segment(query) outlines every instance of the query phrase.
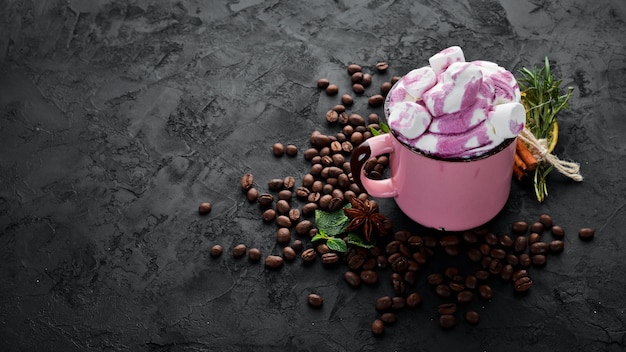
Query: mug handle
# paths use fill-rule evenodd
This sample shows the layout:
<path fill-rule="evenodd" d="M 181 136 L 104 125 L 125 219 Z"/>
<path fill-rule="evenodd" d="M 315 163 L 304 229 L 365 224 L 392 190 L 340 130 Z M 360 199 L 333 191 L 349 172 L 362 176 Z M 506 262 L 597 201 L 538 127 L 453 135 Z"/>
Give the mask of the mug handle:
<path fill-rule="evenodd" d="M 397 191 L 394 186 L 391 178 L 380 180 L 373 180 L 366 177 L 365 172 L 363 168 L 367 160 L 371 157 L 393 152 L 392 140 L 393 136 L 389 133 L 385 133 L 368 139 L 362 143 L 354 150 L 350 160 L 351 172 L 354 180 L 361 190 L 366 192 L 372 196 L 382 198 L 392 198 L 397 195 Z"/>

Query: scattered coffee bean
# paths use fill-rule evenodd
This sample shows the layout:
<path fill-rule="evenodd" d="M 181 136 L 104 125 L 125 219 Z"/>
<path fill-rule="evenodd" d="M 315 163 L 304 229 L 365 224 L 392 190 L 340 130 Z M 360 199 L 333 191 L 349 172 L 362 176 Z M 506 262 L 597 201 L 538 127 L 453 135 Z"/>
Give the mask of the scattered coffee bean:
<path fill-rule="evenodd" d="M 311 248 L 308 249 L 302 252 L 301 257 L 303 261 L 309 263 L 315 260 L 317 256 L 315 249 Z"/>
<path fill-rule="evenodd" d="M 514 243 L 514 250 L 517 252 L 524 252 L 527 246 L 527 238 L 523 236 L 519 236 L 515 238 Z"/>
<path fill-rule="evenodd" d="M 221 256 L 223 252 L 223 247 L 220 245 L 215 245 L 211 247 L 210 251 L 210 255 L 215 258 Z"/>
<path fill-rule="evenodd" d="M 351 106 L 354 102 L 354 101 L 353 97 L 349 94 L 343 94 L 341 97 L 341 102 L 346 106 Z"/>
<path fill-rule="evenodd" d="M 463 290 L 465 291 L 462 291 L 457 294 L 457 301 L 462 304 L 467 304 L 471 302 L 473 300 L 474 296 L 472 292 L 468 290 Z"/>
<path fill-rule="evenodd" d="M 521 277 L 515 281 L 514 286 L 514 290 L 517 292 L 525 292 L 529 290 L 532 286 L 532 280 L 527 276 L 523 276 L 525 277 Z"/>
<path fill-rule="evenodd" d="M 211 212 L 212 208 L 212 205 L 208 202 L 202 202 L 199 206 L 198 211 L 200 215 L 205 215 Z"/>
<path fill-rule="evenodd" d="M 593 239 L 595 235 L 595 233 L 594 229 L 590 228 L 581 228 L 578 233 L 578 235 L 581 240 L 588 241 Z M 564 235 L 556 236 L 554 233 L 554 226 L 553 229 L 553 235 L 555 235 L 555 237 L 560 237 L 561 239 Z M 562 234 L 565 231 L 561 231 Z"/>
<path fill-rule="evenodd" d="M 285 227 L 281 227 L 277 230 L 276 235 L 276 239 L 277 243 L 285 245 L 289 243 L 291 239 L 291 233 L 289 229 Z"/>
<path fill-rule="evenodd" d="M 362 67 L 360 65 L 356 64 L 350 64 L 349 66 L 348 64 L 347 70 L 349 75 L 352 75 L 357 72 L 361 72 L 362 71 Z"/>
<path fill-rule="evenodd" d="M 427 282 L 431 285 L 438 285 L 442 284 L 444 280 L 442 275 L 438 273 L 434 273 L 427 276 Z"/>
<path fill-rule="evenodd" d="M 288 144 L 285 149 L 285 153 L 289 156 L 291 157 L 295 157 L 298 153 L 298 148 L 296 145 L 292 144 Z"/>
<path fill-rule="evenodd" d="M 385 62 L 380 62 L 376 64 L 376 68 L 380 73 L 384 72 L 388 69 L 389 65 Z"/>
<path fill-rule="evenodd" d="M 564 237 L 565 233 L 564 229 L 560 226 L 556 225 L 554 225 L 551 227 L 551 231 L 552 235 L 553 236 L 558 239 L 560 239 Z"/>
<path fill-rule="evenodd" d="M 252 174 L 251 173 L 247 173 L 243 175 L 241 181 L 241 187 L 244 192 L 246 192 L 253 187 L 254 182 L 254 178 Z"/>
<path fill-rule="evenodd" d="M 235 258 L 239 258 L 245 255 L 247 250 L 247 246 L 244 244 L 239 244 L 235 246 L 232 251 L 233 255 Z"/>
<path fill-rule="evenodd" d="M 284 145 L 281 143 L 275 143 L 272 147 L 272 151 L 274 155 L 274 156 L 279 157 L 283 155 L 285 150 Z"/>
<path fill-rule="evenodd" d="M 397 315 L 394 313 L 389 312 L 387 313 L 382 314 L 381 319 L 386 325 L 392 325 L 396 323 L 397 321 Z"/>
<path fill-rule="evenodd" d="M 456 304 L 452 303 L 442 303 L 444 304 L 440 304 L 437 309 L 438 313 L 443 315 L 448 314 L 453 314 L 456 312 L 457 308 Z"/>
<path fill-rule="evenodd" d="M 526 233 L 528 230 L 529 226 L 527 222 L 523 221 L 517 221 L 512 224 L 512 232 L 517 235 Z"/>
<path fill-rule="evenodd" d="M 420 305 L 422 301 L 422 298 L 420 294 L 416 292 L 413 292 L 406 297 L 406 303 L 407 307 L 412 308 L 414 308 Z"/>
<path fill-rule="evenodd" d="M 380 312 L 384 312 L 390 310 L 392 306 L 393 302 L 392 297 L 390 296 L 384 296 L 377 298 L 377 299 L 375 303 L 375 309 Z"/>
<path fill-rule="evenodd" d="M 470 324 L 478 324 L 480 320 L 480 315 L 478 312 L 474 311 L 467 311 L 465 314 L 465 320 Z"/>
<path fill-rule="evenodd" d="M 329 84 L 325 89 L 326 93 L 329 95 L 334 95 L 338 94 L 339 90 L 339 88 L 337 85 L 333 84 Z"/>
<path fill-rule="evenodd" d="M 552 227 L 553 223 L 552 217 L 550 215 L 546 214 L 543 214 L 539 216 L 539 222 L 541 222 L 544 226 L 545 229 L 549 229 Z"/>
<path fill-rule="evenodd" d="M 489 300 L 493 298 L 493 291 L 491 287 L 483 284 L 484 285 L 480 285 L 478 289 L 480 297 L 484 299 Z"/>
<path fill-rule="evenodd" d="M 447 314 L 439 316 L 439 324 L 441 328 L 446 329 L 450 329 L 456 326 L 456 319 L 453 315 Z"/>
<path fill-rule="evenodd" d="M 288 216 L 282 215 L 278 215 L 280 216 L 276 217 L 276 224 L 281 227 L 290 228 L 292 225 L 292 223 Z"/>
<path fill-rule="evenodd" d="M 435 291 L 438 296 L 442 298 L 446 298 L 451 296 L 451 290 L 449 287 L 449 286 L 442 284 L 436 286 Z"/>
<path fill-rule="evenodd" d="M 283 179 L 276 178 L 269 181 L 268 182 L 268 188 L 272 191 L 278 191 L 283 189 L 284 185 L 284 179 Z"/>
<path fill-rule="evenodd" d="M 537 233 L 541 234 L 544 230 L 544 225 L 540 222 L 538 221 L 531 224 L 530 229 L 531 232 Z"/>
<path fill-rule="evenodd" d="M 383 82 L 380 87 L 380 91 L 383 95 L 387 95 L 387 93 L 391 90 L 392 86 L 393 85 L 389 82 Z"/>
<path fill-rule="evenodd" d="M 541 241 L 541 235 L 537 233 L 531 233 L 528 237 L 528 242 L 531 246 L 534 243 Z"/>
<path fill-rule="evenodd" d="M 542 254 L 543 255 L 547 254 L 549 250 L 549 245 L 548 243 L 539 241 L 534 243 L 530 245 L 529 250 L 532 255 Z"/>
<path fill-rule="evenodd" d="M 273 209 L 268 209 L 264 211 L 262 215 L 262 218 L 264 222 L 269 222 L 273 221 L 276 217 L 276 211 Z"/>
<path fill-rule="evenodd" d="M 384 97 L 382 95 L 376 94 L 378 95 L 374 95 L 368 98 L 368 103 L 370 107 L 377 107 L 382 105 L 384 101 Z"/>
<path fill-rule="evenodd" d="M 276 270 L 283 266 L 284 261 L 282 257 L 274 255 L 270 255 L 266 257 L 265 262 L 265 266 L 269 269 Z"/>
<path fill-rule="evenodd" d="M 259 193 L 257 189 L 255 188 L 251 188 L 247 191 L 246 196 L 247 200 L 251 203 L 257 201 Z"/>
<path fill-rule="evenodd" d="M 324 302 L 322 295 L 312 293 L 307 296 L 307 301 L 309 305 L 315 308 L 320 308 L 323 304 L 323 300 Z"/>
<path fill-rule="evenodd" d="M 360 272 L 360 277 L 363 283 L 369 285 L 373 285 L 377 283 L 379 278 L 377 272 L 372 270 L 364 270 Z"/>
<path fill-rule="evenodd" d="M 326 89 L 329 85 L 330 83 L 328 79 L 324 78 L 321 78 L 317 80 L 317 87 L 320 89 Z"/>
<path fill-rule="evenodd" d="M 372 333 L 375 335 L 382 335 L 384 331 L 384 322 L 380 319 L 375 319 L 372 324 L 371 327 Z"/>
<path fill-rule="evenodd" d="M 260 250 L 257 248 L 250 248 L 248 252 L 248 257 L 250 261 L 254 262 L 258 262 L 261 258 L 262 255 Z"/>
<path fill-rule="evenodd" d="M 365 91 L 365 87 L 360 83 L 356 83 L 352 85 L 352 89 L 354 93 L 360 95 L 364 93 Z"/>
<path fill-rule="evenodd" d="M 351 286 L 355 288 L 359 287 L 361 282 L 361 279 L 359 275 L 352 271 L 348 271 L 344 273 L 344 280 Z"/>
<path fill-rule="evenodd" d="M 541 267 L 545 265 L 547 261 L 547 260 L 546 256 L 542 254 L 538 254 L 531 257 L 532 263 L 533 266 L 537 267 Z"/>

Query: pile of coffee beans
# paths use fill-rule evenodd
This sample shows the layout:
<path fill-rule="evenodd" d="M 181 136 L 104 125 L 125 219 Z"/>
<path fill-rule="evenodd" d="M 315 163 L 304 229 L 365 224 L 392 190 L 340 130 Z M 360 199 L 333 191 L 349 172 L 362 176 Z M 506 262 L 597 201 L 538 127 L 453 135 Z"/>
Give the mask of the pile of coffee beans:
<path fill-rule="evenodd" d="M 332 135 L 313 130 L 302 155 L 311 165 L 301 176 L 280 175 L 259 184 L 251 173 L 242 174 L 240 186 L 248 201 L 260 206 L 260 217 L 263 222 L 276 224 L 275 240 L 281 253 L 266 254 L 264 264 L 268 270 L 280 270 L 285 264 L 298 261 L 309 265 L 317 261 L 325 268 L 345 268 L 342 273 L 346 286 L 353 289 L 388 282 L 394 295 L 382 295 L 373 304 L 376 315 L 371 325 L 373 335 L 383 335 L 386 326 L 395 324 L 398 320 L 398 313 L 405 309 L 415 309 L 422 304 L 422 296 L 416 289 L 419 270 L 429 270 L 425 278 L 439 300 L 434 306 L 442 329 L 451 329 L 461 321 L 471 324 L 479 324 L 481 314 L 469 308 L 471 302 L 477 300 L 490 301 L 493 297 L 494 291 L 491 286 L 494 280 L 510 282 L 514 293 L 523 294 L 529 291 L 533 284 L 530 274 L 531 269 L 545 266 L 549 256 L 563 252 L 565 229 L 555 224 L 547 213 L 532 222 L 515 221 L 506 232 L 497 235 L 484 227 L 457 233 L 430 231 L 418 234 L 407 231 L 394 231 L 391 222 L 384 223 L 391 236 L 380 239 L 378 245 L 368 249 L 349 244 L 345 238 L 348 250 L 344 253 L 332 251 L 325 243 L 313 243 L 309 240 L 318 233 L 313 217 L 316 210 L 338 211 L 354 197 L 369 199 L 369 195 L 354 182 L 349 164 L 352 150 L 371 137 L 373 130 L 380 131 L 380 116 L 374 111 L 364 115 L 347 110 L 354 104 L 355 97 L 347 93 L 340 95 L 340 103 L 325 112 L 324 118 L 329 127 L 337 127 L 338 131 Z M 362 97 L 372 82 L 372 74 L 387 72 L 388 64 L 381 62 L 370 72 L 365 72 L 360 65 L 350 64 L 347 69 L 352 85 L 352 93 Z M 389 164 L 388 154 L 368 159 L 364 165 L 366 176 L 375 179 L 382 179 Z M 400 77 L 394 76 L 380 85 L 380 93 L 367 97 L 370 109 L 380 107 L 390 89 Z M 263 255 L 259 249 L 237 244 L 232 249 L 233 258 L 243 258 L 247 253 L 250 263 L 261 262 Z M 276 142 L 270 147 L 274 157 L 297 156 L 299 151 L 298 145 Z M 448 262 L 451 257 L 464 257 L 467 264 L 462 266 L 449 266 L 440 272 L 425 269 L 429 261 Z M 339 95 L 339 87 L 323 77 L 317 81 L 317 87 L 331 96 Z M 310 306 L 319 309 L 323 304 L 323 296 L 312 292 L 305 298 Z M 581 240 L 590 240 L 595 236 L 592 228 L 583 228 L 578 234 Z M 216 258 L 222 255 L 223 247 L 217 243 L 210 250 L 211 257 Z M 206 215 L 211 208 L 202 203 L 199 212 Z"/>

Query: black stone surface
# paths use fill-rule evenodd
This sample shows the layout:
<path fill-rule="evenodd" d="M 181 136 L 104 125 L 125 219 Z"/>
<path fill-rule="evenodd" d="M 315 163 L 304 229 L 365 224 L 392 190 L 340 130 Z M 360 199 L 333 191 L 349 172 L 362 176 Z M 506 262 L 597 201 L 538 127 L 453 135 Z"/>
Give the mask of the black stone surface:
<path fill-rule="evenodd" d="M 623 351 L 626 347 L 626 245 L 626 117 L 626 4 L 616 0 L 532 1 L 528 0 L 402 1 L 146 1 L 2 1 L 0 7 L 0 350 L 11 351 L 452 351 Z M 265 255 L 281 253 L 274 239 L 275 225 L 262 223 L 258 206 L 248 204 L 238 186 L 244 172 L 252 172 L 260 189 L 272 178 L 292 175 L 299 181 L 309 166 L 300 153 L 297 158 L 273 158 L 270 147 L 274 142 L 293 143 L 305 150 L 311 131 L 337 132 L 324 122 L 324 113 L 340 100 L 318 91 L 315 80 L 326 77 L 349 93 L 346 65 L 356 62 L 371 72 L 379 60 L 391 64 L 387 74 L 376 74 L 366 95 L 374 94 L 381 82 L 426 64 L 429 56 L 451 45 L 461 45 L 468 60 L 491 60 L 511 70 L 538 65 L 548 56 L 557 77 L 576 89 L 569 109 L 559 114 L 560 134 L 556 155 L 580 162 L 584 181 L 578 184 L 553 173 L 549 179 L 549 200 L 537 204 L 529 184 L 514 182 L 507 206 L 488 226 L 495 233 L 506 233 L 514 220 L 532 221 L 545 212 L 566 229 L 564 253 L 549 256 L 546 267 L 531 270 L 534 285 L 527 295 L 515 295 L 510 284 L 493 280 L 494 298 L 490 301 L 475 300 L 470 306 L 481 314 L 481 323 L 475 326 L 462 322 L 447 332 L 438 327 L 436 307 L 440 302 L 425 282 L 425 275 L 459 260 L 440 254 L 420 272 L 415 290 L 423 295 L 422 307 L 399 311 L 397 324 L 387 327 L 382 337 L 373 337 L 369 326 L 378 315 L 373 306 L 376 297 L 393 293 L 383 270 L 379 286 L 352 289 L 341 279 L 345 268 L 325 269 L 319 264 L 304 267 L 298 260 L 275 272 L 229 254 L 237 242 L 260 248 Z M 424 231 L 401 214 L 392 200 L 379 200 L 382 212 L 393 220 L 395 230 Z M 309 292 L 321 293 L 325 300 L 322 309 L 310 309 L 305 300 Z M 575 234 L 582 226 L 596 229 L 595 240 L 582 243 Z M 211 260 L 208 249 L 215 243 L 225 246 L 224 256 Z M 198 216 L 197 206 L 207 200 L 214 206 L 209 216 Z M 350 110 L 367 115 L 371 111 L 362 97 Z"/>

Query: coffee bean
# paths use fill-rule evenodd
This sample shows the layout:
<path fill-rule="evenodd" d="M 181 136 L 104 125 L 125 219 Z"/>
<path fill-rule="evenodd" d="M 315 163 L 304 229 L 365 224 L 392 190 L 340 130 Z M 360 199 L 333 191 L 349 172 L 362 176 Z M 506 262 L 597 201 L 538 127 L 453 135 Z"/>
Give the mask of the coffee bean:
<path fill-rule="evenodd" d="M 359 114 L 354 113 L 349 115 L 349 123 L 353 126 L 361 126 L 365 125 L 365 119 Z"/>
<path fill-rule="evenodd" d="M 276 217 L 276 224 L 281 227 L 290 228 L 292 225 L 292 223 L 288 216 L 282 215 L 278 215 L 280 216 Z"/>
<path fill-rule="evenodd" d="M 505 262 L 515 267 L 516 266 L 519 264 L 519 258 L 515 255 L 510 253 L 506 255 Z"/>
<path fill-rule="evenodd" d="M 462 233 L 462 237 L 465 242 L 470 244 L 474 244 L 477 243 L 478 239 L 478 237 L 471 231 L 465 231 Z"/>
<path fill-rule="evenodd" d="M 235 246 L 232 251 L 233 255 L 235 258 L 239 258 L 246 254 L 247 248 L 245 244 L 239 244 Z"/>
<path fill-rule="evenodd" d="M 281 143 L 274 143 L 272 147 L 272 151 L 274 155 L 274 156 L 279 157 L 283 155 L 285 150 L 284 145 Z"/>
<path fill-rule="evenodd" d="M 348 271 L 344 273 L 344 280 L 351 286 L 355 288 L 359 287 L 361 282 L 360 276 L 354 272 L 352 271 Z"/>
<path fill-rule="evenodd" d="M 381 319 L 386 325 L 392 325 L 396 323 L 397 321 L 397 317 L 395 313 L 387 312 L 389 313 L 386 313 L 382 314 Z"/>
<path fill-rule="evenodd" d="M 251 188 L 247 191 L 246 196 L 247 198 L 250 203 L 256 202 L 259 194 L 258 190 L 255 188 Z"/>
<path fill-rule="evenodd" d="M 376 68 L 380 73 L 384 72 L 388 69 L 389 65 L 385 62 L 380 62 L 376 64 Z"/>
<path fill-rule="evenodd" d="M 457 301 L 462 304 L 466 304 L 472 301 L 473 299 L 473 294 L 472 292 L 468 290 L 463 290 L 465 291 L 458 292 L 457 297 Z"/>
<path fill-rule="evenodd" d="M 499 245 L 504 248 L 507 249 L 511 248 L 512 247 L 514 242 L 512 238 L 509 236 L 505 234 L 498 236 Z"/>
<path fill-rule="evenodd" d="M 268 222 L 269 222 L 273 221 L 276 217 L 276 211 L 273 209 L 267 209 L 262 213 L 262 217 L 263 221 Z"/>
<path fill-rule="evenodd" d="M 303 206 L 302 209 L 302 214 L 305 216 L 309 216 L 313 215 L 318 208 L 318 204 L 317 204 L 313 202 L 312 203 L 308 203 Z"/>
<path fill-rule="evenodd" d="M 362 68 L 360 65 L 356 64 L 349 64 L 347 68 L 348 74 L 352 75 L 357 72 L 362 72 Z"/>
<path fill-rule="evenodd" d="M 295 260 L 297 255 L 295 249 L 294 249 L 291 247 L 284 247 L 283 250 L 283 259 L 289 262 L 291 262 Z"/>
<path fill-rule="evenodd" d="M 503 266 L 501 272 L 500 271 L 500 276 L 502 280 L 506 281 L 510 280 L 514 271 L 514 267 L 510 264 L 507 264 Z"/>
<path fill-rule="evenodd" d="M 456 319 L 453 315 L 445 314 L 446 315 L 441 315 L 439 318 L 439 324 L 441 328 L 446 329 L 450 329 L 456 326 Z"/>
<path fill-rule="evenodd" d="M 519 236 L 515 238 L 513 247 L 516 252 L 522 252 L 526 249 L 527 243 L 527 238 L 523 236 Z"/>
<path fill-rule="evenodd" d="M 339 262 L 339 258 L 338 254 L 333 252 L 328 252 L 330 253 L 324 253 L 321 258 L 324 265 L 333 265 Z"/>
<path fill-rule="evenodd" d="M 486 256 L 490 254 L 491 250 L 491 247 L 486 243 L 481 243 L 478 248 L 482 255 Z"/>
<path fill-rule="evenodd" d="M 378 298 L 377 299 L 375 303 L 375 309 L 380 312 L 384 312 L 390 310 L 392 306 L 393 302 L 391 296 L 382 296 Z"/>
<path fill-rule="evenodd" d="M 288 212 L 288 216 L 292 223 L 297 223 L 300 219 L 301 213 L 300 215 L 300 210 L 296 208 L 292 209 L 291 208 Z"/>
<path fill-rule="evenodd" d="M 310 140 L 311 144 L 314 146 L 319 148 L 328 147 L 332 141 L 331 140 L 329 136 L 321 134 L 312 134 Z"/>
<path fill-rule="evenodd" d="M 467 323 L 472 324 L 478 324 L 480 320 L 480 315 L 478 312 L 474 311 L 467 311 L 465 314 L 465 319 Z"/>
<path fill-rule="evenodd" d="M 304 156 L 305 160 L 309 160 L 309 161 L 314 157 L 319 155 L 319 151 L 315 148 L 309 148 L 304 151 Z"/>
<path fill-rule="evenodd" d="M 578 233 L 578 235 L 581 240 L 588 241 L 593 239 L 595 235 L 595 233 L 594 229 L 590 228 L 581 228 Z M 556 234 L 555 237 L 562 238 L 563 236 L 564 235 L 557 236 Z M 553 236 L 554 234 L 554 226 L 553 228 Z M 564 231 L 560 232 L 564 234 Z"/>
<path fill-rule="evenodd" d="M 531 232 L 537 233 L 541 234 L 544 230 L 544 225 L 540 222 L 538 221 L 531 224 L 530 229 Z"/>
<path fill-rule="evenodd" d="M 365 91 L 365 87 L 362 85 L 364 84 L 356 83 L 352 85 L 352 89 L 354 93 L 360 95 L 364 93 Z"/>
<path fill-rule="evenodd" d="M 353 97 L 349 94 L 344 94 L 341 96 L 341 100 L 342 104 L 343 104 L 347 106 L 351 106 L 354 102 L 354 101 Z"/>
<path fill-rule="evenodd" d="M 378 95 L 374 95 L 368 98 L 368 103 L 370 107 L 377 107 L 382 105 L 384 101 L 384 97 L 382 95 L 376 94 Z"/>
<path fill-rule="evenodd" d="M 362 82 L 361 82 L 364 87 L 367 87 L 371 85 L 372 81 L 372 75 L 368 73 L 364 73 L 363 77 Z"/>
<path fill-rule="evenodd" d="M 450 279 L 457 275 L 459 275 L 459 270 L 457 267 L 451 266 L 453 267 L 448 267 L 445 269 L 444 270 L 444 275 Z"/>
<path fill-rule="evenodd" d="M 452 291 L 459 292 L 465 289 L 465 286 L 462 284 L 464 283 L 454 282 L 450 282 L 448 285 Z"/>
<path fill-rule="evenodd" d="M 559 253 L 563 251 L 564 247 L 564 242 L 560 240 L 552 240 L 549 245 L 549 249 L 551 253 Z"/>
<path fill-rule="evenodd" d="M 551 216 L 547 214 L 543 214 L 539 216 L 539 222 L 541 222 L 544 226 L 545 229 L 549 229 L 551 228 L 553 224 L 553 220 Z"/>
<path fill-rule="evenodd" d="M 325 89 L 326 93 L 329 95 L 334 95 L 338 94 L 339 90 L 339 88 L 337 85 L 333 84 L 329 84 Z"/>
<path fill-rule="evenodd" d="M 411 286 L 415 285 L 415 284 L 417 280 L 416 271 L 406 271 L 403 277 L 406 284 Z"/>
<path fill-rule="evenodd" d="M 307 296 L 307 301 L 309 305 L 315 308 L 318 308 L 322 306 L 324 301 L 322 295 L 312 293 Z"/>
<path fill-rule="evenodd" d="M 223 247 L 220 245 L 215 245 L 211 247 L 210 251 L 210 255 L 215 258 L 221 256 L 223 252 Z"/>
<path fill-rule="evenodd" d="M 519 234 L 523 234 L 527 232 L 529 227 L 528 223 L 524 221 L 517 221 L 512 224 L 512 232 L 519 235 Z"/>
<path fill-rule="evenodd" d="M 281 200 L 278 200 L 276 204 L 276 211 L 280 214 L 285 214 L 289 212 L 290 208 L 290 207 L 289 203 L 285 200 Z"/>
<path fill-rule="evenodd" d="M 243 175 L 241 181 L 241 187 L 244 192 L 246 192 L 253 187 L 254 182 L 254 178 L 252 174 L 251 173 L 247 173 Z"/>
<path fill-rule="evenodd" d="M 438 296 L 442 298 L 445 298 L 450 297 L 451 293 L 451 290 L 448 285 L 442 284 L 436 286 L 435 291 Z"/>
<path fill-rule="evenodd" d="M 326 78 L 321 78 L 317 80 L 317 87 L 320 89 L 326 89 L 329 85 L 330 83 L 328 79 Z"/>
<path fill-rule="evenodd" d="M 437 310 L 439 314 L 453 314 L 457 311 L 457 307 L 455 303 L 443 303 L 438 306 Z"/>
<path fill-rule="evenodd" d="M 541 241 L 541 235 L 537 233 L 531 233 L 528 238 L 528 242 L 531 246 L 534 243 Z"/>
<path fill-rule="evenodd" d="M 284 227 L 280 227 L 277 231 L 276 233 L 276 237 L 277 243 L 282 244 L 284 245 L 289 243 L 291 239 L 291 233 L 289 229 Z"/>
<path fill-rule="evenodd" d="M 268 188 L 272 191 L 278 191 L 284 188 L 284 179 L 280 179 L 276 178 L 269 181 L 268 182 Z"/>
<path fill-rule="evenodd" d="M 495 248 L 490 251 L 490 256 L 495 259 L 503 260 L 506 256 L 506 254 L 507 254 L 505 250 L 499 248 Z"/>
<path fill-rule="evenodd" d="M 284 261 L 282 257 L 275 255 L 270 255 L 265 258 L 265 267 L 272 270 L 276 270 L 283 266 Z"/>
<path fill-rule="evenodd" d="M 400 296 L 394 296 L 392 299 L 392 305 L 391 309 L 396 311 L 400 310 L 404 308 L 406 304 L 406 301 L 404 297 Z"/>
<path fill-rule="evenodd" d="M 487 280 L 490 276 L 489 272 L 484 270 L 478 270 L 477 272 L 476 270 L 475 276 L 476 276 L 478 280 L 483 281 Z"/>
<path fill-rule="evenodd" d="M 384 322 L 380 319 L 375 319 L 372 324 L 371 326 L 371 330 L 374 335 L 382 335 L 384 332 Z"/>
<path fill-rule="evenodd" d="M 534 243 L 530 245 L 529 250 L 532 255 L 535 255 L 540 254 L 544 255 L 548 253 L 549 247 L 548 243 L 539 241 Z"/>
<path fill-rule="evenodd" d="M 299 240 L 294 240 L 290 246 L 290 247 L 294 249 L 295 252 L 297 252 L 301 251 L 303 247 L 303 243 L 302 241 L 298 239 Z"/>
<path fill-rule="evenodd" d="M 479 293 L 479 294 L 483 299 L 490 300 L 493 298 L 493 292 L 492 288 L 488 285 L 484 285 L 480 285 L 478 289 Z"/>
<path fill-rule="evenodd" d="M 383 82 L 380 87 L 380 91 L 383 95 L 387 95 L 387 93 L 391 90 L 392 86 L 393 85 L 389 82 Z"/>
<path fill-rule="evenodd" d="M 211 212 L 212 208 L 212 205 L 208 202 L 202 202 L 199 206 L 198 211 L 200 215 L 205 215 Z"/>
<path fill-rule="evenodd" d="M 476 247 L 472 247 L 467 249 L 467 254 L 469 259 L 474 262 L 479 262 L 482 258 L 482 254 L 479 249 L 475 248 Z"/>
<path fill-rule="evenodd" d="M 551 230 L 552 236 L 558 239 L 560 239 L 564 237 L 565 233 L 564 229 L 560 226 L 556 225 L 551 226 Z M 590 230 L 586 230 L 586 232 L 588 231 Z"/>
<path fill-rule="evenodd" d="M 523 277 L 527 277 L 529 276 L 527 270 L 521 269 L 516 271 L 515 271 L 512 276 L 512 280 L 515 281 Z"/>
<path fill-rule="evenodd" d="M 502 269 L 503 265 L 500 259 L 493 259 L 489 264 L 488 271 L 493 275 L 499 275 Z"/>
<path fill-rule="evenodd" d="M 377 283 L 378 281 L 378 275 L 375 271 L 371 270 L 364 270 L 360 272 L 360 277 L 362 281 L 362 282 L 368 285 L 373 285 Z"/>
<path fill-rule="evenodd" d="M 498 245 L 499 242 L 497 236 L 494 234 L 490 232 L 491 233 L 487 233 L 484 237 L 485 242 L 490 246 L 494 246 Z"/>
<path fill-rule="evenodd" d="M 380 120 L 380 116 L 376 113 L 370 113 L 368 116 L 368 122 L 369 126 L 373 126 L 375 124 L 379 124 Z"/>
<path fill-rule="evenodd" d="M 262 255 L 260 250 L 257 248 L 250 248 L 248 252 L 248 257 L 250 261 L 254 262 L 258 262 L 261 258 Z"/>
<path fill-rule="evenodd" d="M 518 255 L 519 261 L 519 266 L 523 268 L 528 268 L 532 263 L 532 261 L 529 255 L 525 253 Z"/>
<path fill-rule="evenodd" d="M 465 278 L 464 282 L 465 286 L 469 289 L 475 289 L 478 282 L 478 281 L 477 277 L 474 275 L 469 275 Z"/>
<path fill-rule="evenodd" d="M 315 260 L 317 256 L 315 249 L 311 248 L 308 249 L 302 252 L 301 257 L 304 262 L 311 262 Z"/>
<path fill-rule="evenodd" d="M 432 273 L 427 276 L 427 282 L 431 285 L 438 285 L 442 284 L 444 280 L 442 275 L 438 273 Z"/>
<path fill-rule="evenodd" d="M 292 157 L 296 156 L 298 152 L 298 148 L 296 145 L 292 144 L 288 144 L 286 147 L 285 152 L 288 156 Z"/>
<path fill-rule="evenodd" d="M 363 72 L 359 71 L 355 72 L 351 75 L 351 82 L 354 83 L 359 83 L 362 81 L 363 77 Z"/>
<path fill-rule="evenodd" d="M 441 238 L 439 242 L 441 246 L 445 247 L 450 246 L 455 246 L 459 245 L 460 241 L 459 237 L 455 235 L 446 235 Z"/>
<path fill-rule="evenodd" d="M 407 307 L 412 308 L 414 308 L 420 305 L 422 301 L 422 298 L 420 294 L 416 292 L 413 292 L 406 297 L 406 303 Z"/>
<path fill-rule="evenodd" d="M 286 176 L 283 180 L 283 186 L 285 190 L 292 190 L 295 185 L 295 178 L 291 176 Z M 291 194 L 289 194 L 289 198 L 291 198 Z M 280 199 L 280 195 L 279 193 L 279 197 Z"/>
<path fill-rule="evenodd" d="M 519 278 L 515 281 L 514 286 L 514 290 L 517 292 L 525 292 L 529 290 L 532 286 L 532 280 L 527 276 Z"/>
<path fill-rule="evenodd" d="M 532 265 L 536 267 L 541 267 L 545 265 L 547 261 L 547 259 L 545 255 L 539 254 L 531 257 Z"/>
<path fill-rule="evenodd" d="M 320 254 L 321 255 L 328 253 L 331 251 L 329 247 L 324 243 L 321 243 L 314 248 L 316 248 L 316 252 Z"/>

